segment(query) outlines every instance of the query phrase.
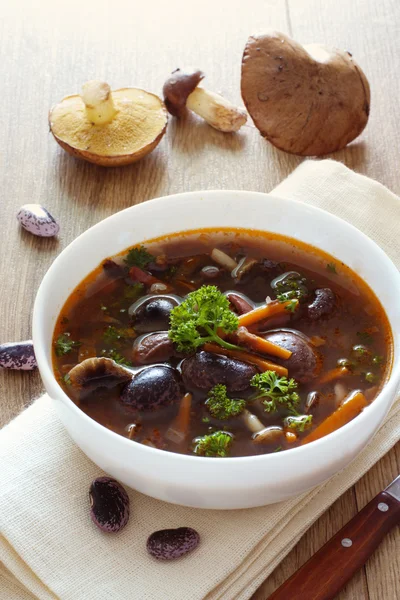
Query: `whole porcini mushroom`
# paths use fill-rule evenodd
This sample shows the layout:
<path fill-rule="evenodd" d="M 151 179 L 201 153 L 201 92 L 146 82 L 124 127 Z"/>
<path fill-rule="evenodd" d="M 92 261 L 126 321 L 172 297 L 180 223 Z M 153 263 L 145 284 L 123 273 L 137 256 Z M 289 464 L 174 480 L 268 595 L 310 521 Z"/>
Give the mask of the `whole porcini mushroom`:
<path fill-rule="evenodd" d="M 276 147 L 290 153 L 306 156 L 317 156 L 327 154 L 343 148 L 359 135 L 367 124 L 370 106 L 370 92 L 368 80 L 349 52 L 316 44 L 302 45 L 282 33 L 273 32 L 249 37 L 243 55 L 241 81 L 241 91 L 244 103 L 260 133 Z"/>
<path fill-rule="evenodd" d="M 209 125 L 218 130 L 224 132 L 234 132 L 239 130 L 246 122 L 247 116 L 245 111 L 235 106 L 230 102 L 218 94 L 209 91 L 198 85 L 206 75 L 202 71 L 193 69 L 187 70 L 176 69 L 166 81 L 163 87 L 164 102 L 169 112 L 174 116 L 179 117 L 183 115 L 187 109 L 192 111 L 204 119 Z"/>
<path fill-rule="evenodd" d="M 67 96 L 50 110 L 49 117 L 50 130 L 61 147 L 74 156 L 102 166 L 123 166 L 137 161 L 149 153 L 157 146 L 165 132 L 168 118 L 166 109 L 162 101 L 158 96 L 138 88 L 124 88 L 112 91 L 107 83 L 94 80 L 83 84 L 81 95 Z"/>

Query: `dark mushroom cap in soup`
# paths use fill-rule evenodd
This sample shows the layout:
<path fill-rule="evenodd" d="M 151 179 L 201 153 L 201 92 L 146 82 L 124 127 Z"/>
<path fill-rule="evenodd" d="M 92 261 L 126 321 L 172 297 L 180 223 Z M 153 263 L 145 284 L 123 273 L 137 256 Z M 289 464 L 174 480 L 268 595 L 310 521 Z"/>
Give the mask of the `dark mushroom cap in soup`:
<path fill-rule="evenodd" d="M 310 339 L 302 333 L 296 330 L 281 328 L 266 333 L 262 336 L 267 340 L 292 352 L 290 358 L 285 360 L 279 359 L 275 360 L 283 365 L 288 369 L 290 376 L 302 383 L 307 382 L 318 376 L 322 366 L 322 361 L 319 354 L 312 344 Z"/>

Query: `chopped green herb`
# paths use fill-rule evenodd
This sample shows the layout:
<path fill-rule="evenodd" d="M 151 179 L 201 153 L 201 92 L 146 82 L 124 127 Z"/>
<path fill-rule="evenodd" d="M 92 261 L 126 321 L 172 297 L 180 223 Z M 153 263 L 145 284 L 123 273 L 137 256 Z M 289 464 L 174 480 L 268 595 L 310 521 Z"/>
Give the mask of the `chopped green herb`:
<path fill-rule="evenodd" d="M 249 384 L 257 389 L 252 399 L 265 398 L 262 402 L 266 412 L 276 412 L 280 407 L 293 412 L 298 405 L 300 400 L 299 394 L 295 391 L 299 385 L 293 378 L 289 380 L 285 377 L 280 377 L 273 371 L 266 371 L 263 373 L 254 375 Z"/>
<path fill-rule="evenodd" d="M 289 303 L 285 306 L 285 310 L 289 312 L 294 313 L 298 305 L 298 300 L 294 299 L 293 299 L 289 301 Z"/>
<path fill-rule="evenodd" d="M 55 343 L 55 351 L 57 356 L 62 356 L 69 353 L 73 350 L 81 346 L 81 342 L 72 340 L 70 337 L 70 333 L 65 332 L 65 333 L 60 335 L 57 339 Z"/>
<path fill-rule="evenodd" d="M 375 365 L 380 365 L 382 364 L 384 360 L 383 356 L 375 355 L 372 360 L 372 363 Z"/>
<path fill-rule="evenodd" d="M 66 384 L 70 385 L 71 383 L 70 376 L 68 372 L 63 378 L 63 380 Z"/>
<path fill-rule="evenodd" d="M 291 290 L 286 292 L 280 293 L 276 296 L 276 299 L 281 303 L 283 303 L 289 300 L 297 299 L 301 297 L 301 293 L 297 290 Z"/>
<path fill-rule="evenodd" d="M 155 257 L 147 251 L 147 250 L 142 244 L 141 246 L 133 248 L 129 251 L 124 261 L 129 267 L 136 266 L 142 269 L 144 269 L 149 263 L 154 261 Z"/>
<path fill-rule="evenodd" d="M 286 427 L 299 432 L 304 432 L 305 429 L 311 426 L 312 422 L 312 415 L 299 415 L 294 416 L 289 416 L 285 418 L 284 422 Z"/>
<path fill-rule="evenodd" d="M 282 446 L 279 446 L 272 452 L 276 453 L 274 452 L 278 452 L 282 450 Z"/>
<path fill-rule="evenodd" d="M 203 418 L 202 416 L 202 422 L 204 423 L 208 423 L 210 422 L 210 418 L 208 416 L 204 416 Z"/>
<path fill-rule="evenodd" d="M 351 369 L 354 367 L 354 363 L 348 359 L 346 358 L 342 358 L 337 360 L 337 366 L 340 367 L 345 367 L 349 369 Z"/>
<path fill-rule="evenodd" d="M 239 415 L 244 409 L 247 403 L 242 399 L 232 399 L 227 396 L 227 389 L 225 385 L 217 384 L 208 393 L 208 398 L 205 404 L 213 417 L 217 419 L 224 420 Z"/>
<path fill-rule="evenodd" d="M 213 433 L 196 438 L 194 441 L 195 444 L 193 450 L 194 453 L 201 456 L 214 457 L 227 457 L 229 454 L 233 439 L 231 435 L 222 431 L 217 431 Z"/>
<path fill-rule="evenodd" d="M 331 263 L 327 263 L 326 268 L 328 271 L 334 274 L 337 274 L 336 265 L 334 262 L 329 262 Z"/>
<path fill-rule="evenodd" d="M 307 281 L 300 273 L 294 271 L 282 275 L 275 279 L 271 284 L 273 288 L 277 293 L 277 299 L 281 302 L 296 299 L 301 302 L 305 301 L 309 293 L 308 289 L 306 285 Z"/>
<path fill-rule="evenodd" d="M 363 345 L 359 344 L 352 346 L 352 353 L 357 363 L 366 364 L 371 364 L 372 360 L 372 354 L 370 350 L 366 347 Z"/>
<path fill-rule="evenodd" d="M 371 344 L 373 341 L 373 336 L 367 331 L 363 331 L 361 332 L 357 332 L 357 335 L 362 343 L 367 344 Z"/>
<path fill-rule="evenodd" d="M 376 382 L 378 378 L 375 374 L 371 372 L 367 372 L 366 374 L 365 372 L 365 381 L 369 383 L 374 383 Z"/>
<path fill-rule="evenodd" d="M 134 337 L 135 334 L 133 329 L 127 328 L 116 328 L 113 326 L 108 326 L 105 330 L 103 334 L 103 340 L 109 343 L 117 342 L 123 339 Z"/>
<path fill-rule="evenodd" d="M 105 350 L 103 349 L 101 353 L 105 357 L 113 359 L 116 363 L 125 366 L 132 366 L 132 363 L 128 360 L 116 350 L 112 348 L 113 349 Z"/>
<path fill-rule="evenodd" d="M 170 324 L 169 337 L 176 344 L 179 352 L 190 352 L 208 342 L 214 342 L 227 349 L 241 349 L 237 346 L 229 343 L 219 337 L 218 330 L 228 333 L 232 333 L 238 329 L 238 316 L 230 310 L 230 304 L 228 298 L 220 292 L 216 286 L 209 286 L 205 285 L 187 295 L 184 301 L 170 312 Z"/>
<path fill-rule="evenodd" d="M 137 299 L 143 294 L 144 290 L 144 285 L 141 283 L 135 283 L 132 285 L 126 285 L 124 291 L 124 299 L 135 300 Z"/>

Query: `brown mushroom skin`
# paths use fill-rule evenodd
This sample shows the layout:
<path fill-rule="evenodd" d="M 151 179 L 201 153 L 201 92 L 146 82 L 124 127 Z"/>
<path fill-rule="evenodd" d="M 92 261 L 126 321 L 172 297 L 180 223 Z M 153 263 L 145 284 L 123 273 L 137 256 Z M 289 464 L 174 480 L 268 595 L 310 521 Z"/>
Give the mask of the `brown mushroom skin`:
<path fill-rule="evenodd" d="M 114 387 L 120 383 L 128 381 L 134 376 L 131 371 L 123 366 L 118 364 L 112 359 L 105 357 L 93 357 L 84 360 L 73 367 L 68 373 L 70 383 L 74 388 L 86 391 L 91 391 L 97 388 L 104 387 Z"/>
<path fill-rule="evenodd" d="M 336 299 L 334 292 L 329 288 L 321 288 L 314 291 L 315 297 L 313 301 L 308 305 L 307 309 L 308 317 L 314 321 L 319 319 L 332 313 L 335 307 Z"/>
<path fill-rule="evenodd" d="M 292 352 L 291 358 L 284 360 L 274 359 L 287 368 L 291 377 L 301 383 L 306 383 L 317 377 L 322 367 L 322 360 L 317 350 L 313 347 L 309 338 L 300 332 L 295 330 L 282 328 L 268 332 L 262 335 L 265 339 L 282 347 Z"/>
<path fill-rule="evenodd" d="M 137 333 L 145 333 L 154 332 L 162 330 L 167 330 L 169 327 L 170 312 L 180 303 L 175 298 L 161 295 L 152 295 L 142 302 L 134 303 L 128 312 L 132 318 L 134 328 Z"/>
<path fill-rule="evenodd" d="M 283 33 L 274 32 L 261 35 L 250 36 L 245 47 L 242 63 L 241 90 L 244 103 L 260 133 L 276 147 L 290 153 L 306 156 L 320 156 L 343 148 L 359 135 L 367 124 L 370 106 L 370 92 L 368 80 L 359 66 L 348 52 L 315 44 L 303 46 Z"/>
<path fill-rule="evenodd" d="M 250 380 L 257 372 L 256 368 L 250 365 L 235 359 L 231 359 L 221 355 L 201 351 L 191 357 L 186 359 L 182 362 L 182 376 L 186 387 L 208 390 L 218 384 L 224 384 L 229 392 L 245 391 L 249 386 Z"/>
<path fill-rule="evenodd" d="M 205 75 L 202 71 L 197 69 L 185 70 L 178 69 L 172 72 L 170 76 L 166 81 L 163 88 L 164 103 L 169 113 L 176 117 L 180 117 L 185 113 L 186 107 L 186 102 L 188 97 L 196 88 L 200 82 L 204 79 Z"/>
<path fill-rule="evenodd" d="M 143 365 L 168 361 L 173 357 L 180 356 L 168 334 L 168 331 L 158 331 L 140 336 L 134 340 L 132 352 L 132 361 L 134 365 Z"/>

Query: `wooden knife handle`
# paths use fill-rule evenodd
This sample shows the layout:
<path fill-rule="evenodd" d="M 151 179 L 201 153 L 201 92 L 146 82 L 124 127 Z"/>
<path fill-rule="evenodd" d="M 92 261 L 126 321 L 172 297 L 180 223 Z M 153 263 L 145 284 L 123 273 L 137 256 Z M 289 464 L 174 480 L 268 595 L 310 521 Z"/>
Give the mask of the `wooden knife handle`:
<path fill-rule="evenodd" d="M 291 599 L 302 600 L 332 600 L 357 570 L 361 568 L 380 543 L 388 531 L 400 521 L 400 502 L 386 492 L 381 492 L 372 500 L 294 574 L 267 599 L 270 600 L 287 600 Z"/>

